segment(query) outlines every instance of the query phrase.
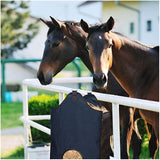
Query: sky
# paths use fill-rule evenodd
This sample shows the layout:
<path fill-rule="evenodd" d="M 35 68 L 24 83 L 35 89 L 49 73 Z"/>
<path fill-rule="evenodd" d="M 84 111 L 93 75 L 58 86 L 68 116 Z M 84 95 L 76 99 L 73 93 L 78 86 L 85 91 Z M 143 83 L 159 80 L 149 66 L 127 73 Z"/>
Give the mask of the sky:
<path fill-rule="evenodd" d="M 84 6 L 86 7 L 77 8 L 77 4 L 78 5 L 84 2 L 85 1 L 80 1 L 76 0 L 72 1 L 36 1 L 31 0 L 30 3 L 30 12 L 32 16 L 39 18 L 49 19 L 49 16 L 51 16 L 57 19 L 62 20 L 72 20 L 77 21 L 79 22 L 81 18 L 85 19 L 86 20 L 90 23 L 97 23 L 99 18 L 101 17 L 101 6 L 100 2 L 91 4 L 92 5 Z M 86 14 L 87 12 L 87 16 Z"/>

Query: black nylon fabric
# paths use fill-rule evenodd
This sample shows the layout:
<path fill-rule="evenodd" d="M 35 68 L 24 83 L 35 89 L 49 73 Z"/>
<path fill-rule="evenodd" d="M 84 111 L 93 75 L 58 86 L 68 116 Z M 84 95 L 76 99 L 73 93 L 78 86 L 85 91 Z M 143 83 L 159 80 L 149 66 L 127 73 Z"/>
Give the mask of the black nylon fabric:
<path fill-rule="evenodd" d="M 84 159 L 99 159 L 100 157 L 100 144 L 101 126 L 102 112 L 94 110 L 88 106 L 87 101 L 95 105 L 95 106 L 99 105 L 99 104 L 95 96 L 91 94 L 89 94 L 83 97 L 80 93 L 79 93 L 75 91 L 71 93 L 66 97 L 66 98 L 60 105 L 58 108 L 52 110 L 51 117 L 51 147 L 50 158 L 53 159 L 62 159 L 64 153 L 68 150 L 76 150 L 81 154 Z"/>

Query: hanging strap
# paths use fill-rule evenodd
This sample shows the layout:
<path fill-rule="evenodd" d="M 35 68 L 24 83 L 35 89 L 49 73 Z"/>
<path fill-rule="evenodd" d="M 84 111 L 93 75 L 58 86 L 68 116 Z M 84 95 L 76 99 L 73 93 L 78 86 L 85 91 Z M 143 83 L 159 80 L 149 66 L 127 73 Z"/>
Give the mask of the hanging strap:
<path fill-rule="evenodd" d="M 106 108 L 103 106 L 99 107 L 98 105 L 96 106 L 89 102 L 86 103 L 92 108 L 92 109 L 103 112 L 104 113 L 108 112 Z"/>

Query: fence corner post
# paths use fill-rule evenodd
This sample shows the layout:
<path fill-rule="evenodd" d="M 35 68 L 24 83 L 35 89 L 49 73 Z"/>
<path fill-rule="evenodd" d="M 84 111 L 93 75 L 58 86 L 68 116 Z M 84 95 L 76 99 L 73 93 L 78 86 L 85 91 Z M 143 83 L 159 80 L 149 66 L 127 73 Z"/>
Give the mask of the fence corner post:
<path fill-rule="evenodd" d="M 2 75 L 2 102 L 5 102 L 5 94 L 6 90 L 5 77 L 5 62 L 2 58 L 1 63 L 1 65 L 2 69 L 1 67 Z"/>

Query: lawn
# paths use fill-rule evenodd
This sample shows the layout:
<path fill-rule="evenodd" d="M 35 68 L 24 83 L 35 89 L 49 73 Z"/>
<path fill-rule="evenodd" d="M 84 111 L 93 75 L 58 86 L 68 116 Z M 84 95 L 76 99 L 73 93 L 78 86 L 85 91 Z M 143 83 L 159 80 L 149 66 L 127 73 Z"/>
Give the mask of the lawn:
<path fill-rule="evenodd" d="M 3 156 L 0 158 L 5 159 L 24 159 L 24 148 L 16 148 L 16 149 L 12 151 L 9 155 L 5 156 L 1 155 Z M 5 155 L 5 154 L 4 153 L 4 155 Z"/>
<path fill-rule="evenodd" d="M 24 125 L 23 124 L 19 119 L 21 115 L 22 117 L 23 112 L 23 108 L 22 103 L 18 102 L 14 102 L 16 103 L 1 103 L 1 129 L 10 128 L 20 126 Z"/>

